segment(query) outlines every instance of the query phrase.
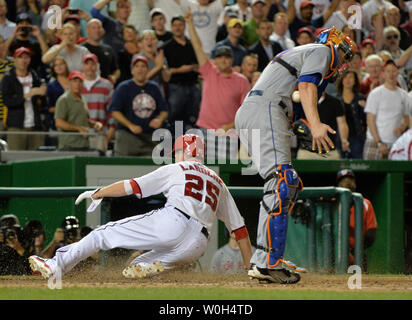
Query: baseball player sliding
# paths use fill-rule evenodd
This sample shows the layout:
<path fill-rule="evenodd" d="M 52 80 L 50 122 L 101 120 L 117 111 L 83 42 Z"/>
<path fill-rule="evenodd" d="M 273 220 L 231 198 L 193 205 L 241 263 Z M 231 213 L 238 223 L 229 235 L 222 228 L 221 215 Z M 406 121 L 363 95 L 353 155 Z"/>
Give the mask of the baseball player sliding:
<path fill-rule="evenodd" d="M 148 197 L 162 192 L 168 200 L 163 208 L 117 221 L 108 223 L 94 230 L 81 240 L 57 250 L 55 256 L 49 260 L 32 255 L 29 259 L 32 270 L 41 272 L 43 277 L 50 278 L 59 267 L 62 275 L 70 271 L 76 264 L 100 250 L 107 250 L 118 247 L 137 250 L 150 250 L 135 258 L 123 271 L 123 275 L 128 278 L 139 278 L 153 275 L 182 264 L 190 263 L 198 259 L 205 252 L 215 217 L 223 221 L 230 232 L 234 232 L 241 251 L 246 270 L 249 269 L 252 252 L 248 231 L 232 197 L 225 184 L 217 174 L 203 164 L 204 152 L 204 142 L 199 136 L 186 134 L 176 140 L 174 148 L 176 163 L 164 166 L 142 177 L 121 181 L 94 191 L 87 191 L 79 195 L 75 203 L 79 204 L 83 199 L 92 198 L 95 206 L 105 197 L 120 197 L 134 194 L 138 197 Z"/>
<path fill-rule="evenodd" d="M 301 278 L 298 272 L 286 270 L 286 266 L 297 268 L 283 260 L 287 232 L 288 216 L 303 185 L 291 163 L 291 130 L 292 106 L 291 96 L 297 85 L 300 95 L 300 100 L 312 133 L 312 149 L 320 153 L 327 152 L 334 147 L 327 133 L 336 134 L 332 128 L 320 122 L 317 106 L 317 101 L 330 80 L 336 79 L 340 66 L 352 58 L 357 46 L 337 28 L 333 27 L 322 31 L 317 38 L 316 43 L 299 46 L 279 53 L 264 70 L 256 84 L 248 94 L 236 115 L 235 124 L 241 141 L 246 147 L 261 176 L 264 180 L 264 194 L 260 209 L 258 225 L 257 248 L 251 260 L 252 266 L 248 273 L 251 278 L 289 284 L 298 282 Z M 259 130 L 259 141 L 252 140 L 252 130 Z"/>

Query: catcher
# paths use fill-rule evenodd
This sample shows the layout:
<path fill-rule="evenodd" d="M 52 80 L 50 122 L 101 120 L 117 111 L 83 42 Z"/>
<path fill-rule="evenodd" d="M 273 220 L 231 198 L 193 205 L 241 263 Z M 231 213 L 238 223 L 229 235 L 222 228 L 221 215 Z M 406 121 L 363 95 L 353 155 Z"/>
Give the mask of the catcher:
<path fill-rule="evenodd" d="M 287 270 L 289 264 L 283 258 L 287 235 L 288 217 L 303 185 L 291 163 L 291 145 L 292 93 L 297 85 L 299 90 L 301 103 L 312 134 L 311 148 L 319 153 L 328 152 L 335 147 L 327 133 L 336 133 L 332 128 L 320 121 L 316 103 L 329 82 L 337 78 L 340 66 L 353 58 L 356 46 L 352 40 L 336 28 L 332 27 L 321 32 L 317 38 L 317 42 L 300 46 L 281 52 L 267 66 L 237 112 L 235 122 L 241 142 L 246 148 L 264 181 L 264 193 L 259 214 L 257 242 L 256 250 L 251 261 L 253 267 L 248 273 L 251 278 L 289 284 L 298 283 L 300 276 L 296 269 L 291 271 Z M 259 141 L 252 141 L 252 130 L 260 130 Z"/>
<path fill-rule="evenodd" d="M 93 202 L 87 211 L 93 210 L 104 197 L 119 197 L 134 194 L 138 197 L 148 197 L 162 192 L 167 199 L 165 206 L 160 209 L 108 223 L 92 231 L 80 241 L 58 249 L 52 259 L 44 259 L 33 255 L 29 259 L 32 270 L 41 272 L 43 277 L 50 278 L 59 267 L 62 275 L 70 271 L 76 264 L 100 250 L 108 250 L 114 248 L 122 248 L 148 251 L 136 257 L 123 271 L 123 275 L 128 278 L 139 278 L 154 275 L 182 264 L 188 264 L 198 259 L 205 252 L 209 238 L 209 232 L 216 217 L 224 222 L 228 230 L 234 233 L 238 242 L 246 269 L 250 267 L 250 261 L 252 250 L 246 226 L 227 187 L 216 173 L 203 164 L 204 152 L 204 142 L 200 136 L 186 134 L 176 140 L 174 148 L 176 163 L 164 166 L 144 176 L 118 182 L 94 191 L 87 191 L 79 195 L 75 203 L 79 204 L 84 199 L 91 198 Z"/>

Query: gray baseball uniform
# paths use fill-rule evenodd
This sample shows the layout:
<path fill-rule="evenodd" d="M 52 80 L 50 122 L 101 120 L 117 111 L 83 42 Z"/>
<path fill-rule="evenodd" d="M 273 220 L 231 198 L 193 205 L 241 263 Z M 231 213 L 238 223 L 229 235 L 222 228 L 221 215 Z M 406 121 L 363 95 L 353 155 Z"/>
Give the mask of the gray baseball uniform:
<path fill-rule="evenodd" d="M 277 56 L 296 69 L 296 76 L 291 74 L 289 70 L 278 62 L 272 61 L 264 70 L 259 79 L 246 98 L 236 114 L 235 123 L 241 142 L 245 145 L 262 178 L 266 179 L 275 173 L 281 164 L 283 173 L 293 169 L 293 181 L 297 181 L 298 177 L 291 164 L 291 138 L 293 134 L 291 128 L 292 105 L 291 96 L 299 81 L 310 82 L 316 73 L 324 77 L 329 73 L 332 60 L 332 52 L 329 46 L 321 44 L 308 44 L 284 51 Z M 260 208 L 257 241 L 257 248 L 251 260 L 257 267 L 279 269 L 283 268 L 283 264 L 279 262 L 283 255 L 286 239 L 288 209 L 297 196 L 297 187 L 291 188 L 291 185 L 298 185 L 298 183 L 286 183 L 279 175 L 276 179 L 266 180 L 264 187 L 264 196 Z M 259 141 L 252 139 L 252 129 L 259 130 Z M 282 194 L 281 184 L 282 180 L 286 185 L 283 190 L 289 190 Z"/>

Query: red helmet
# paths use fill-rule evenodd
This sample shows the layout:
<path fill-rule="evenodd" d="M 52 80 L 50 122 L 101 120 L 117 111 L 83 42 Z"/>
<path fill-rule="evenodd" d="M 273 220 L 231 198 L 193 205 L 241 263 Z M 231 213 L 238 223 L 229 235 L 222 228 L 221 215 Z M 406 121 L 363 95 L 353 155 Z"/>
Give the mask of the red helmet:
<path fill-rule="evenodd" d="M 195 157 L 199 157 L 204 158 L 205 149 L 205 145 L 203 140 L 200 136 L 193 134 L 184 134 L 176 139 L 174 146 L 173 151 L 182 150 L 188 155 Z"/>

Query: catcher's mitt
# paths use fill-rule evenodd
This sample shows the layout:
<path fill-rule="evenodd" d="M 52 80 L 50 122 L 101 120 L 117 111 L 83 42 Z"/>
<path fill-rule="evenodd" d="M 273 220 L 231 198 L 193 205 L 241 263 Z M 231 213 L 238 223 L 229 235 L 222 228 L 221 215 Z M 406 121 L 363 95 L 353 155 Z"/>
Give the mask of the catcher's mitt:
<path fill-rule="evenodd" d="M 311 132 L 309 123 L 304 119 L 300 119 L 296 121 L 295 121 L 292 126 L 294 134 L 297 136 L 297 140 L 299 148 L 307 150 L 313 152 L 317 152 L 312 150 L 312 140 L 313 140 Z"/>

